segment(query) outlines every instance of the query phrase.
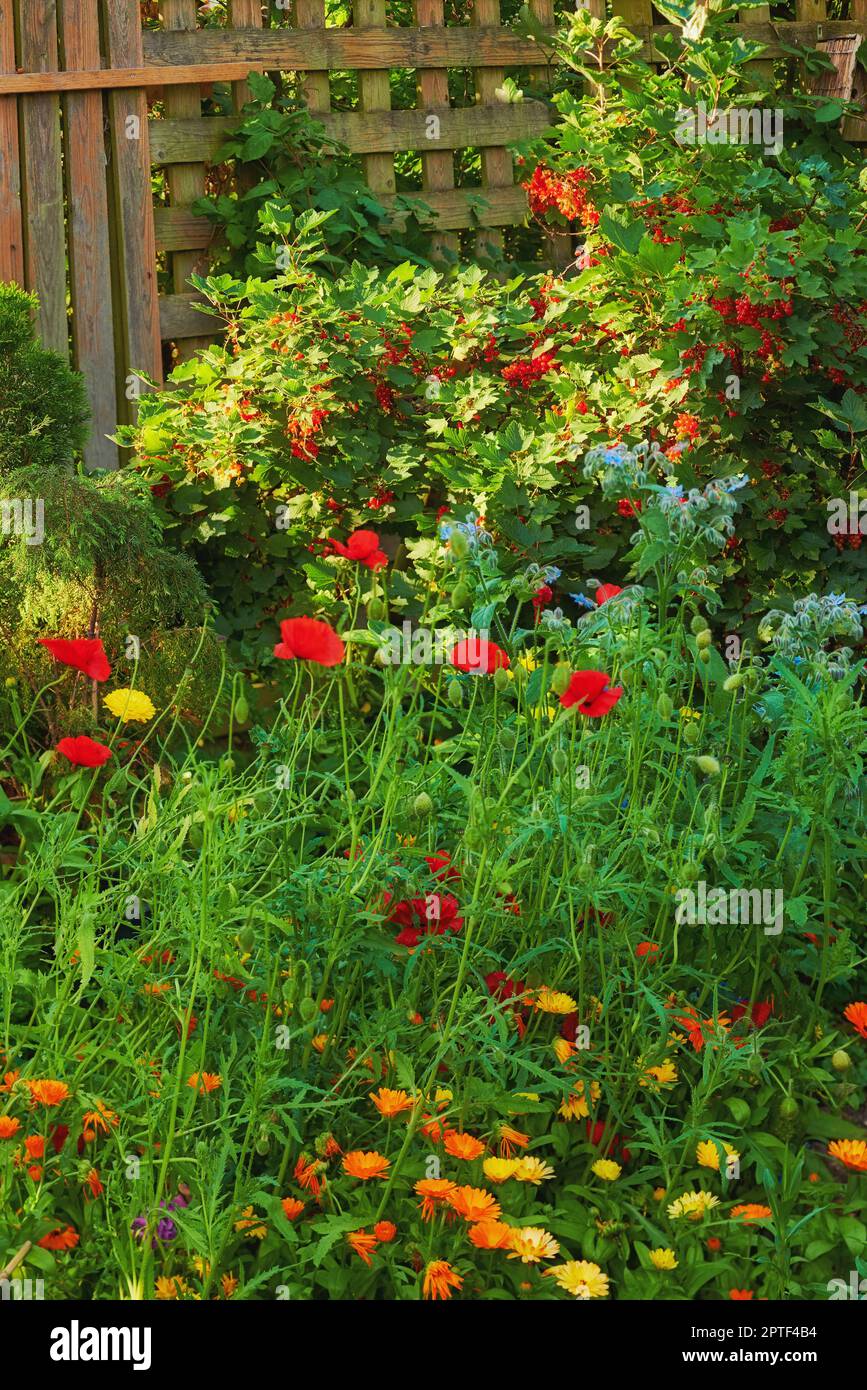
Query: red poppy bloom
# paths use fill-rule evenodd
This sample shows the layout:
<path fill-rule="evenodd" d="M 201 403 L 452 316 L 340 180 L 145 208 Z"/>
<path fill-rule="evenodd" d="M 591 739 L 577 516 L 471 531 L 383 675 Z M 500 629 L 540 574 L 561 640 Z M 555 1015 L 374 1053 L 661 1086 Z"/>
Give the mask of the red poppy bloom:
<path fill-rule="evenodd" d="M 460 881 L 460 873 L 452 863 L 448 851 L 438 851 L 432 856 L 424 856 L 433 876 L 446 880 Z"/>
<path fill-rule="evenodd" d="M 501 970 L 487 974 L 484 978 L 489 994 L 501 1001 L 506 1001 L 516 995 L 520 996 L 524 993 L 525 985 L 523 981 L 515 982 Z"/>
<path fill-rule="evenodd" d="M 596 671 L 577 671 L 572 674 L 567 690 L 560 697 L 560 703 L 565 709 L 577 705 L 581 713 L 590 717 L 600 717 L 609 712 L 623 695 L 623 687 L 609 688 L 609 676 Z"/>
<path fill-rule="evenodd" d="M 595 597 L 598 606 L 602 605 L 609 599 L 614 597 L 624 591 L 621 587 L 613 584 L 602 584 L 597 588 Z"/>
<path fill-rule="evenodd" d="M 379 538 L 376 532 L 362 529 L 352 533 L 345 544 L 335 539 L 328 539 L 325 543 L 330 549 L 326 553 L 338 554 L 343 557 L 361 564 L 373 571 L 387 565 L 387 556 L 379 547 Z"/>
<path fill-rule="evenodd" d="M 495 644 L 475 637 L 457 643 L 449 656 L 450 663 L 457 669 L 466 673 L 476 674 L 483 673 L 488 674 L 498 669 L 510 667 L 510 660 L 507 654 Z"/>
<path fill-rule="evenodd" d="M 296 659 L 309 661 L 327 667 L 338 665 L 343 661 L 345 649 L 342 639 L 327 622 L 305 616 L 281 621 L 281 633 L 282 641 L 275 646 L 274 655 L 281 659 Z"/>
<path fill-rule="evenodd" d="M 111 750 L 107 747 L 87 736 L 82 735 L 74 737 L 66 737 L 60 740 L 56 747 L 56 751 L 62 754 L 73 765 L 93 768 L 101 766 L 113 756 Z"/>
<path fill-rule="evenodd" d="M 537 621 L 541 610 L 546 604 L 550 603 L 553 597 L 553 591 L 549 585 L 544 584 L 531 596 L 531 601 L 536 611 L 537 617 Z"/>
<path fill-rule="evenodd" d="M 73 639 L 44 639 L 39 639 L 39 643 L 47 648 L 58 662 L 72 667 L 82 672 L 91 679 L 98 681 L 104 681 L 111 675 L 111 669 L 101 639 L 96 638 L 90 639 L 79 638 Z"/>
<path fill-rule="evenodd" d="M 586 1123 L 586 1132 L 589 1141 L 596 1147 L 603 1145 L 603 1136 L 606 1136 L 603 1151 L 605 1156 L 609 1156 L 619 1148 L 621 1157 L 625 1163 L 631 1160 L 631 1151 L 624 1146 L 629 1142 L 624 1136 L 611 1132 L 605 1121 L 601 1120 L 592 1121 L 588 1119 Z"/>
<path fill-rule="evenodd" d="M 459 905 L 455 897 L 438 893 L 432 893 L 422 897 L 400 901 L 392 908 L 388 920 L 403 928 L 395 938 L 396 944 L 413 948 L 417 946 L 424 935 L 442 935 L 447 932 L 456 933 L 462 929 L 463 919 L 458 915 Z"/>
<path fill-rule="evenodd" d="M 654 955 L 658 953 L 660 949 L 658 944 L 650 942 L 642 942 L 637 945 L 635 952 L 637 957 L 642 958 L 650 955 Z"/>
<path fill-rule="evenodd" d="M 750 1020 L 753 1026 L 757 1028 L 763 1027 L 773 1012 L 773 1001 L 758 1001 L 752 1005 L 750 1013 Z M 731 1011 L 732 1023 L 736 1022 L 747 1014 L 747 1005 L 745 1001 L 734 1006 Z"/>

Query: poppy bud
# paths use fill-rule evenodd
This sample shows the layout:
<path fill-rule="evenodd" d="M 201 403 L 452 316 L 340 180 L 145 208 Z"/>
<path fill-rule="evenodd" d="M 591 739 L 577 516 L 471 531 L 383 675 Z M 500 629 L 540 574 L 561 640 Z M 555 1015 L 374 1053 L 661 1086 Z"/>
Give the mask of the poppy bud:
<path fill-rule="evenodd" d="M 791 1096 L 786 1096 L 781 1102 L 779 1108 L 779 1116 L 784 1119 L 793 1119 L 797 1117 L 799 1113 L 799 1106 L 796 1100 Z"/>
<path fill-rule="evenodd" d="M 261 1156 L 266 1156 L 270 1148 L 270 1139 L 266 1130 L 262 1130 L 257 1137 L 255 1144 L 255 1151 Z"/>
<path fill-rule="evenodd" d="M 708 664 L 710 661 L 710 652 L 706 649 L 700 649 L 698 653 L 699 660 L 704 664 Z"/>
<path fill-rule="evenodd" d="M 690 628 L 694 635 L 706 630 L 707 628 L 707 623 L 700 615 L 696 614 L 691 621 Z"/>
<path fill-rule="evenodd" d="M 551 760 L 554 771 L 559 775 L 564 775 L 568 771 L 569 761 L 566 752 L 559 748 L 552 751 Z"/>
<path fill-rule="evenodd" d="M 500 694 L 504 693 L 509 689 L 510 683 L 509 675 L 506 669 L 502 667 L 498 667 L 493 674 L 493 682 L 495 690 Z"/>
<path fill-rule="evenodd" d="M 298 1008 L 298 1012 L 301 1019 L 304 1023 L 311 1023 L 316 1017 L 318 1012 L 316 1003 L 314 999 L 308 996 L 300 1001 Z"/>
<path fill-rule="evenodd" d="M 700 870 L 699 865 L 692 861 L 688 861 L 682 868 L 680 872 L 680 877 L 685 883 L 694 882 L 698 879 Z"/>
<path fill-rule="evenodd" d="M 243 695 L 236 701 L 234 709 L 235 719 L 238 725 L 243 725 L 247 723 L 249 719 L 249 704 Z"/>
<path fill-rule="evenodd" d="M 255 934 L 251 925 L 246 925 L 239 934 L 238 940 L 242 950 L 246 954 L 252 952 L 255 942 Z"/>
<path fill-rule="evenodd" d="M 703 755 L 696 758 L 695 761 L 702 773 L 708 776 L 718 776 L 721 770 L 720 765 L 717 759 L 709 755 Z"/>
<path fill-rule="evenodd" d="M 511 751 L 515 747 L 517 740 L 517 736 L 513 728 L 505 725 L 500 731 L 499 739 L 501 747 L 507 751 Z"/>
<path fill-rule="evenodd" d="M 463 608 L 470 599 L 470 593 L 469 586 L 461 580 L 455 587 L 452 593 L 452 602 L 456 608 Z"/>
<path fill-rule="evenodd" d="M 449 704 L 456 708 L 460 707 L 463 702 L 463 690 L 460 681 L 456 679 L 453 679 L 448 682 L 446 693 Z"/>
<path fill-rule="evenodd" d="M 663 692 L 657 697 L 656 708 L 657 712 L 661 719 L 666 720 L 670 719 L 673 713 L 673 702 L 669 696 Z"/>
<path fill-rule="evenodd" d="M 462 532 L 456 530 L 451 534 L 450 541 L 450 545 L 452 552 L 456 558 L 463 559 L 467 557 L 469 553 L 469 542 L 467 538 Z"/>
<path fill-rule="evenodd" d="M 690 723 L 683 729 L 683 737 L 685 742 L 693 747 L 700 739 L 700 729 L 696 724 Z"/>
<path fill-rule="evenodd" d="M 724 691 L 729 692 L 734 691 L 744 685 L 746 677 L 742 672 L 736 672 L 729 676 L 723 683 L 723 687 Z"/>
<path fill-rule="evenodd" d="M 699 650 L 706 649 L 712 645 L 712 634 L 709 628 L 705 628 L 696 634 L 696 645 Z"/>
<path fill-rule="evenodd" d="M 839 1049 L 832 1054 L 831 1063 L 834 1070 L 840 1072 L 844 1072 L 849 1069 L 852 1064 L 850 1055 L 844 1049 Z"/>
<path fill-rule="evenodd" d="M 388 608 L 386 603 L 381 598 L 371 598 L 367 604 L 367 617 L 375 621 L 382 621 L 386 619 L 388 615 Z"/>
<path fill-rule="evenodd" d="M 415 815 L 419 817 L 425 817 L 430 815 L 433 810 L 433 803 L 429 795 L 424 792 L 420 792 L 416 797 L 413 803 L 413 810 Z"/>
<path fill-rule="evenodd" d="M 571 671 L 570 666 L 566 663 L 560 662 L 555 668 L 551 679 L 550 686 L 551 691 L 558 696 L 564 694 L 568 688 L 571 678 Z"/>

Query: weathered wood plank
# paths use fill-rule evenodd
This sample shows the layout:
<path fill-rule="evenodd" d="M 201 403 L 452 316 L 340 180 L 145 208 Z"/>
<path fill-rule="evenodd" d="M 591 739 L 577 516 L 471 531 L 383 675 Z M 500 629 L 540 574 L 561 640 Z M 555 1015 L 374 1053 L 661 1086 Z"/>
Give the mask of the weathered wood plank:
<path fill-rule="evenodd" d="M 220 329 L 221 321 L 217 318 L 205 315 L 195 308 L 196 303 L 204 303 L 203 296 L 193 293 L 161 296 L 159 300 L 161 335 L 164 340 L 182 341 L 192 339 L 198 342 L 209 344 Z M 202 337 L 203 325 L 209 332 L 209 336 Z"/>
<path fill-rule="evenodd" d="M 35 94 L 22 97 L 20 106 L 22 189 L 24 216 L 26 286 L 38 295 L 37 333 L 44 344 L 68 359 L 69 351 L 69 323 L 67 311 L 66 245 L 62 150 L 59 97 L 54 94 Z M 58 62 L 56 0 L 29 0 L 19 6 L 19 51 L 21 66 L 29 72 L 56 69 Z"/>
<path fill-rule="evenodd" d="M 481 156 L 482 187 L 486 190 L 511 187 L 514 180 L 512 153 L 504 146 L 482 149 Z M 505 82 L 505 68 L 476 68 L 474 74 L 476 103 L 478 107 L 490 106 L 498 103 L 497 90 Z M 500 0 L 475 0 L 471 18 L 472 25 L 476 28 L 500 26 Z M 503 235 L 501 231 L 488 228 L 478 234 L 476 240 L 477 253 L 484 259 L 496 259 L 503 251 Z"/>
<path fill-rule="evenodd" d="M 386 64 L 380 70 L 359 72 L 359 106 L 364 113 L 389 113 L 391 108 L 390 75 Z M 375 153 L 362 156 L 362 165 L 365 179 L 372 191 L 379 195 L 394 193 L 396 186 L 396 180 L 393 156 L 387 153 Z M 373 29 L 386 31 L 386 0 L 353 0 L 353 22 L 358 30 L 369 32 Z"/>
<path fill-rule="evenodd" d="M 422 101 L 418 110 L 394 111 L 371 114 L 355 111 L 316 114 L 326 133 L 356 154 L 418 150 L 447 151 L 467 147 L 497 145 L 538 134 L 552 123 L 552 112 L 543 102 L 526 100 L 518 105 L 455 108 Z M 213 161 L 238 125 L 232 117 L 204 117 L 185 120 L 152 119 L 149 124 L 151 161 L 154 166 L 186 162 Z M 438 127 L 428 125 L 429 115 L 437 115 Z M 422 153 L 423 161 L 433 156 Z M 442 0 L 424 0 L 433 4 Z"/>
<path fill-rule="evenodd" d="M 161 252 L 171 252 L 201 250 L 208 247 L 214 239 L 216 229 L 206 218 L 194 215 L 188 207 L 158 207 L 154 212 L 156 248 Z"/>
<path fill-rule="evenodd" d="M 317 115 L 328 112 L 331 104 L 329 74 L 327 70 L 304 70 L 301 74 L 301 87 L 302 95 L 310 112 Z M 296 29 L 305 31 L 316 30 L 325 31 L 325 0 L 295 0 L 293 23 Z"/>
<path fill-rule="evenodd" d="M 262 5 L 260 0 L 229 0 L 228 18 L 230 27 L 234 30 L 262 30 Z M 240 113 L 252 95 L 248 83 L 243 80 L 233 84 L 233 104 L 236 112 Z"/>
<path fill-rule="evenodd" d="M 17 282 L 23 285 L 25 280 L 24 246 L 20 176 L 17 102 L 14 95 L 0 99 L 0 280 Z M 16 65 L 14 12 L 12 0 L 0 0 L 0 78 L 7 73 L 15 74 Z"/>
<path fill-rule="evenodd" d="M 420 69 L 416 76 L 418 113 L 424 120 L 424 148 L 431 152 L 422 153 L 422 184 L 424 193 L 435 193 L 454 189 L 454 156 L 450 147 L 446 154 L 442 145 L 445 110 L 449 105 L 448 73 L 446 69 Z M 444 27 L 444 0 L 415 0 L 414 16 L 417 27 Z M 433 259 L 457 257 L 460 245 L 459 239 L 453 232 L 433 233 L 431 239 L 430 254 Z"/>
<path fill-rule="evenodd" d="M 520 187 L 495 189 L 467 188 L 450 191 L 392 195 L 381 199 L 385 206 L 392 209 L 390 220 L 399 227 L 407 216 L 394 205 L 409 197 L 430 209 L 431 219 L 438 231 L 453 230 L 475 226 L 494 227 L 519 223 L 527 213 L 526 195 Z"/>
<path fill-rule="evenodd" d="M 116 430 L 118 420 L 115 375 L 115 340 L 112 307 L 112 279 L 104 133 L 103 99 L 100 91 L 69 92 L 65 99 L 65 128 L 67 197 L 73 351 L 74 364 L 85 375 L 92 417 L 91 436 L 84 453 L 87 468 L 118 468 L 118 450 L 108 437 Z M 64 63 L 70 72 L 92 70 L 100 64 L 98 0 L 63 0 L 61 39 Z"/>
<path fill-rule="evenodd" d="M 148 141 L 147 103 L 143 88 L 112 92 L 109 97 L 112 203 L 117 236 L 117 277 L 119 289 L 116 319 L 117 339 L 123 350 L 119 363 L 118 399 L 128 421 L 135 418 L 135 390 L 142 388 L 129 377 L 140 369 L 160 383 L 163 378 L 157 288 L 156 250 Z M 104 0 L 103 13 L 109 62 L 114 69 L 141 65 L 141 26 L 138 0 Z"/>
<path fill-rule="evenodd" d="M 204 162 L 181 164 L 167 169 L 166 180 L 173 212 L 188 213 L 189 205 L 204 194 L 206 171 Z M 195 43 L 205 36 L 197 28 L 197 0 L 163 0 L 162 9 L 164 32 L 160 34 L 143 34 L 143 42 L 151 37 L 170 39 L 190 39 Z M 201 98 L 198 85 L 167 89 L 164 99 L 164 110 L 170 119 L 201 118 Z M 200 249 L 184 249 L 176 251 L 171 260 L 172 287 L 177 295 L 185 295 L 189 290 L 189 275 L 205 269 Z M 209 342 L 206 328 L 198 330 L 200 336 L 184 335 L 186 340 L 177 347 L 178 359 L 185 360 Z"/>

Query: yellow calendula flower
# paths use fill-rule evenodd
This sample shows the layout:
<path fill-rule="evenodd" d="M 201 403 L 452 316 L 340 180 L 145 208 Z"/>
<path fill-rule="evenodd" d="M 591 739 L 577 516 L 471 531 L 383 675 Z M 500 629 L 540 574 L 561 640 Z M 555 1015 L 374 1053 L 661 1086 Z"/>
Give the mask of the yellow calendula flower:
<path fill-rule="evenodd" d="M 662 1087 L 675 1084 L 678 1079 L 677 1067 L 670 1059 L 666 1059 L 662 1064 L 646 1068 L 643 1076 L 640 1080 L 640 1085 L 656 1090 Z"/>
<path fill-rule="evenodd" d="M 588 1117 L 590 1112 L 585 1092 L 585 1083 L 580 1080 L 575 1083 L 572 1093 L 562 1101 L 557 1113 L 566 1119 L 576 1119 Z M 590 1084 L 589 1094 L 591 1103 L 595 1105 L 599 1100 L 601 1093 L 601 1084 L 593 1080 Z"/>
<path fill-rule="evenodd" d="M 569 1014 L 577 1011 L 577 1002 L 566 993 L 543 986 L 539 990 L 533 1001 L 534 1007 L 541 1011 L 554 1014 Z"/>
<path fill-rule="evenodd" d="M 483 1171 L 487 1179 L 496 1184 L 503 1182 L 513 1177 L 518 1164 L 518 1160 L 505 1158 L 492 1157 L 484 1160 L 483 1165 Z"/>
<path fill-rule="evenodd" d="M 171 1301 L 188 1294 L 188 1289 L 186 1283 L 180 1276 L 159 1276 L 155 1282 L 155 1293 L 157 1301 Z"/>
<path fill-rule="evenodd" d="M 561 1064 L 565 1064 L 576 1050 L 574 1044 L 563 1038 L 556 1038 L 552 1045 L 558 1060 Z"/>
<path fill-rule="evenodd" d="M 127 688 L 121 688 L 104 697 L 103 703 L 115 717 L 125 723 L 130 722 L 148 723 L 155 715 L 156 709 L 149 697 L 142 692 Z"/>
<path fill-rule="evenodd" d="M 597 1264 L 587 1261 L 576 1261 L 572 1260 L 544 1271 L 545 1276 L 552 1276 L 560 1288 L 582 1300 L 607 1297 L 609 1290 L 609 1279 Z"/>
<path fill-rule="evenodd" d="M 606 1181 L 616 1181 L 621 1174 L 622 1170 L 621 1165 L 612 1160 L 606 1159 L 598 1159 L 592 1166 L 591 1171 L 598 1177 Z"/>
<path fill-rule="evenodd" d="M 555 1170 L 538 1157 L 530 1155 L 515 1161 L 515 1171 L 513 1175 L 516 1181 L 531 1183 L 536 1186 L 542 1182 L 555 1176 Z"/>
<path fill-rule="evenodd" d="M 688 706 L 684 706 L 680 708 L 679 713 L 681 718 L 686 720 L 690 719 L 697 720 L 701 718 L 701 713 Z"/>
<path fill-rule="evenodd" d="M 683 1216 L 687 1216 L 690 1220 L 697 1221 L 709 1210 L 719 1204 L 719 1197 L 701 1190 L 697 1192 L 687 1192 L 670 1204 L 667 1209 L 668 1216 L 672 1219 L 678 1219 Z"/>
<path fill-rule="evenodd" d="M 699 1165 L 716 1171 L 720 1169 L 719 1151 L 717 1145 L 711 1141 L 706 1140 L 698 1143 L 696 1153 L 696 1160 Z M 724 1143 L 722 1147 L 729 1158 L 739 1160 L 740 1156 L 731 1145 Z"/>
<path fill-rule="evenodd" d="M 669 1248 L 658 1248 L 649 1252 L 650 1259 L 656 1269 L 661 1270 L 673 1270 L 679 1265 L 674 1251 Z"/>
<path fill-rule="evenodd" d="M 559 1244 L 550 1233 L 541 1228 L 531 1227 L 513 1228 L 510 1239 L 510 1248 L 509 1259 L 519 1259 L 524 1263 L 537 1263 L 541 1260 L 554 1258 L 559 1252 Z"/>

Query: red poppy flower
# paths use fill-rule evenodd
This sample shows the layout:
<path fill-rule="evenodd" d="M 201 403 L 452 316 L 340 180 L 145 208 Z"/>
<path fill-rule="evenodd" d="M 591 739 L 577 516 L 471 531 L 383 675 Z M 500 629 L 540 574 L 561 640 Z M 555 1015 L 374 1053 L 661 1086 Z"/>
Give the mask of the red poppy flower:
<path fill-rule="evenodd" d="M 392 908 L 388 921 L 402 927 L 395 939 L 396 944 L 412 948 L 416 947 L 424 935 L 442 935 L 447 932 L 456 933 L 462 929 L 463 920 L 458 914 L 460 905 L 453 896 L 434 893 L 422 897 L 400 901 Z"/>
<path fill-rule="evenodd" d="M 432 874 L 436 877 L 445 880 L 460 881 L 460 874 L 457 868 L 452 864 L 448 851 L 438 851 L 432 856 L 425 856 L 426 862 Z"/>
<path fill-rule="evenodd" d="M 525 981 L 514 982 L 505 972 L 496 971 L 488 974 L 484 977 L 486 986 L 490 995 L 503 1002 L 517 996 L 523 995 L 525 987 Z"/>
<path fill-rule="evenodd" d="M 56 751 L 62 754 L 73 765 L 93 768 L 101 766 L 113 756 L 111 750 L 107 747 L 87 736 L 82 735 L 74 737 L 66 737 L 60 740 L 56 747 Z"/>
<path fill-rule="evenodd" d="M 638 958 L 643 958 L 649 955 L 654 955 L 658 953 L 660 949 L 659 945 L 655 943 L 645 941 L 638 944 L 636 948 L 635 953 Z"/>
<path fill-rule="evenodd" d="M 281 633 L 282 641 L 275 646 L 274 655 L 281 659 L 296 659 L 310 661 L 328 668 L 342 663 L 345 651 L 344 642 L 327 622 L 305 616 L 281 621 Z"/>
<path fill-rule="evenodd" d="M 751 1006 L 750 1017 L 752 1025 L 757 1028 L 763 1027 L 773 1012 L 773 1001 L 758 1001 Z M 734 1006 L 731 1011 L 732 1023 L 736 1022 L 747 1014 L 747 1005 L 745 1001 Z"/>
<path fill-rule="evenodd" d="M 602 584 L 597 588 L 595 597 L 596 597 L 597 606 L 601 606 L 609 599 L 614 597 L 623 592 L 622 587 L 612 584 Z"/>
<path fill-rule="evenodd" d="M 537 622 L 541 610 L 546 604 L 550 603 L 553 597 L 553 591 L 549 585 L 543 584 L 531 597 L 532 604 L 536 611 L 537 617 Z"/>
<path fill-rule="evenodd" d="M 387 565 L 388 561 L 386 554 L 379 547 L 379 538 L 376 532 L 362 529 L 352 533 L 345 544 L 335 539 L 328 539 L 325 543 L 330 549 L 327 553 L 338 554 L 343 557 L 361 564 L 370 569 L 375 570 Z"/>
<path fill-rule="evenodd" d="M 609 676 L 596 671 L 577 671 L 572 674 L 567 690 L 560 697 L 560 703 L 565 709 L 577 705 L 581 713 L 590 717 L 600 717 L 609 712 L 623 695 L 623 687 L 609 688 Z"/>
<path fill-rule="evenodd" d="M 101 639 L 97 638 L 89 639 L 80 638 L 72 639 L 44 639 L 39 639 L 39 643 L 48 649 L 56 661 L 80 671 L 93 680 L 104 681 L 111 675 L 111 669 Z"/>
<path fill-rule="evenodd" d="M 457 669 L 466 673 L 478 674 L 483 673 L 487 674 L 499 669 L 509 668 L 510 660 L 507 654 L 495 644 L 481 638 L 471 638 L 457 643 L 449 656 L 450 663 Z"/>
<path fill-rule="evenodd" d="M 619 1148 L 621 1157 L 625 1163 L 631 1160 L 631 1151 L 624 1146 L 629 1142 L 624 1136 L 611 1132 L 605 1121 L 601 1120 L 592 1121 L 588 1119 L 586 1123 L 586 1131 L 588 1139 L 594 1146 L 599 1147 L 603 1142 L 603 1136 L 607 1134 L 603 1151 L 605 1156 L 609 1156 Z"/>

